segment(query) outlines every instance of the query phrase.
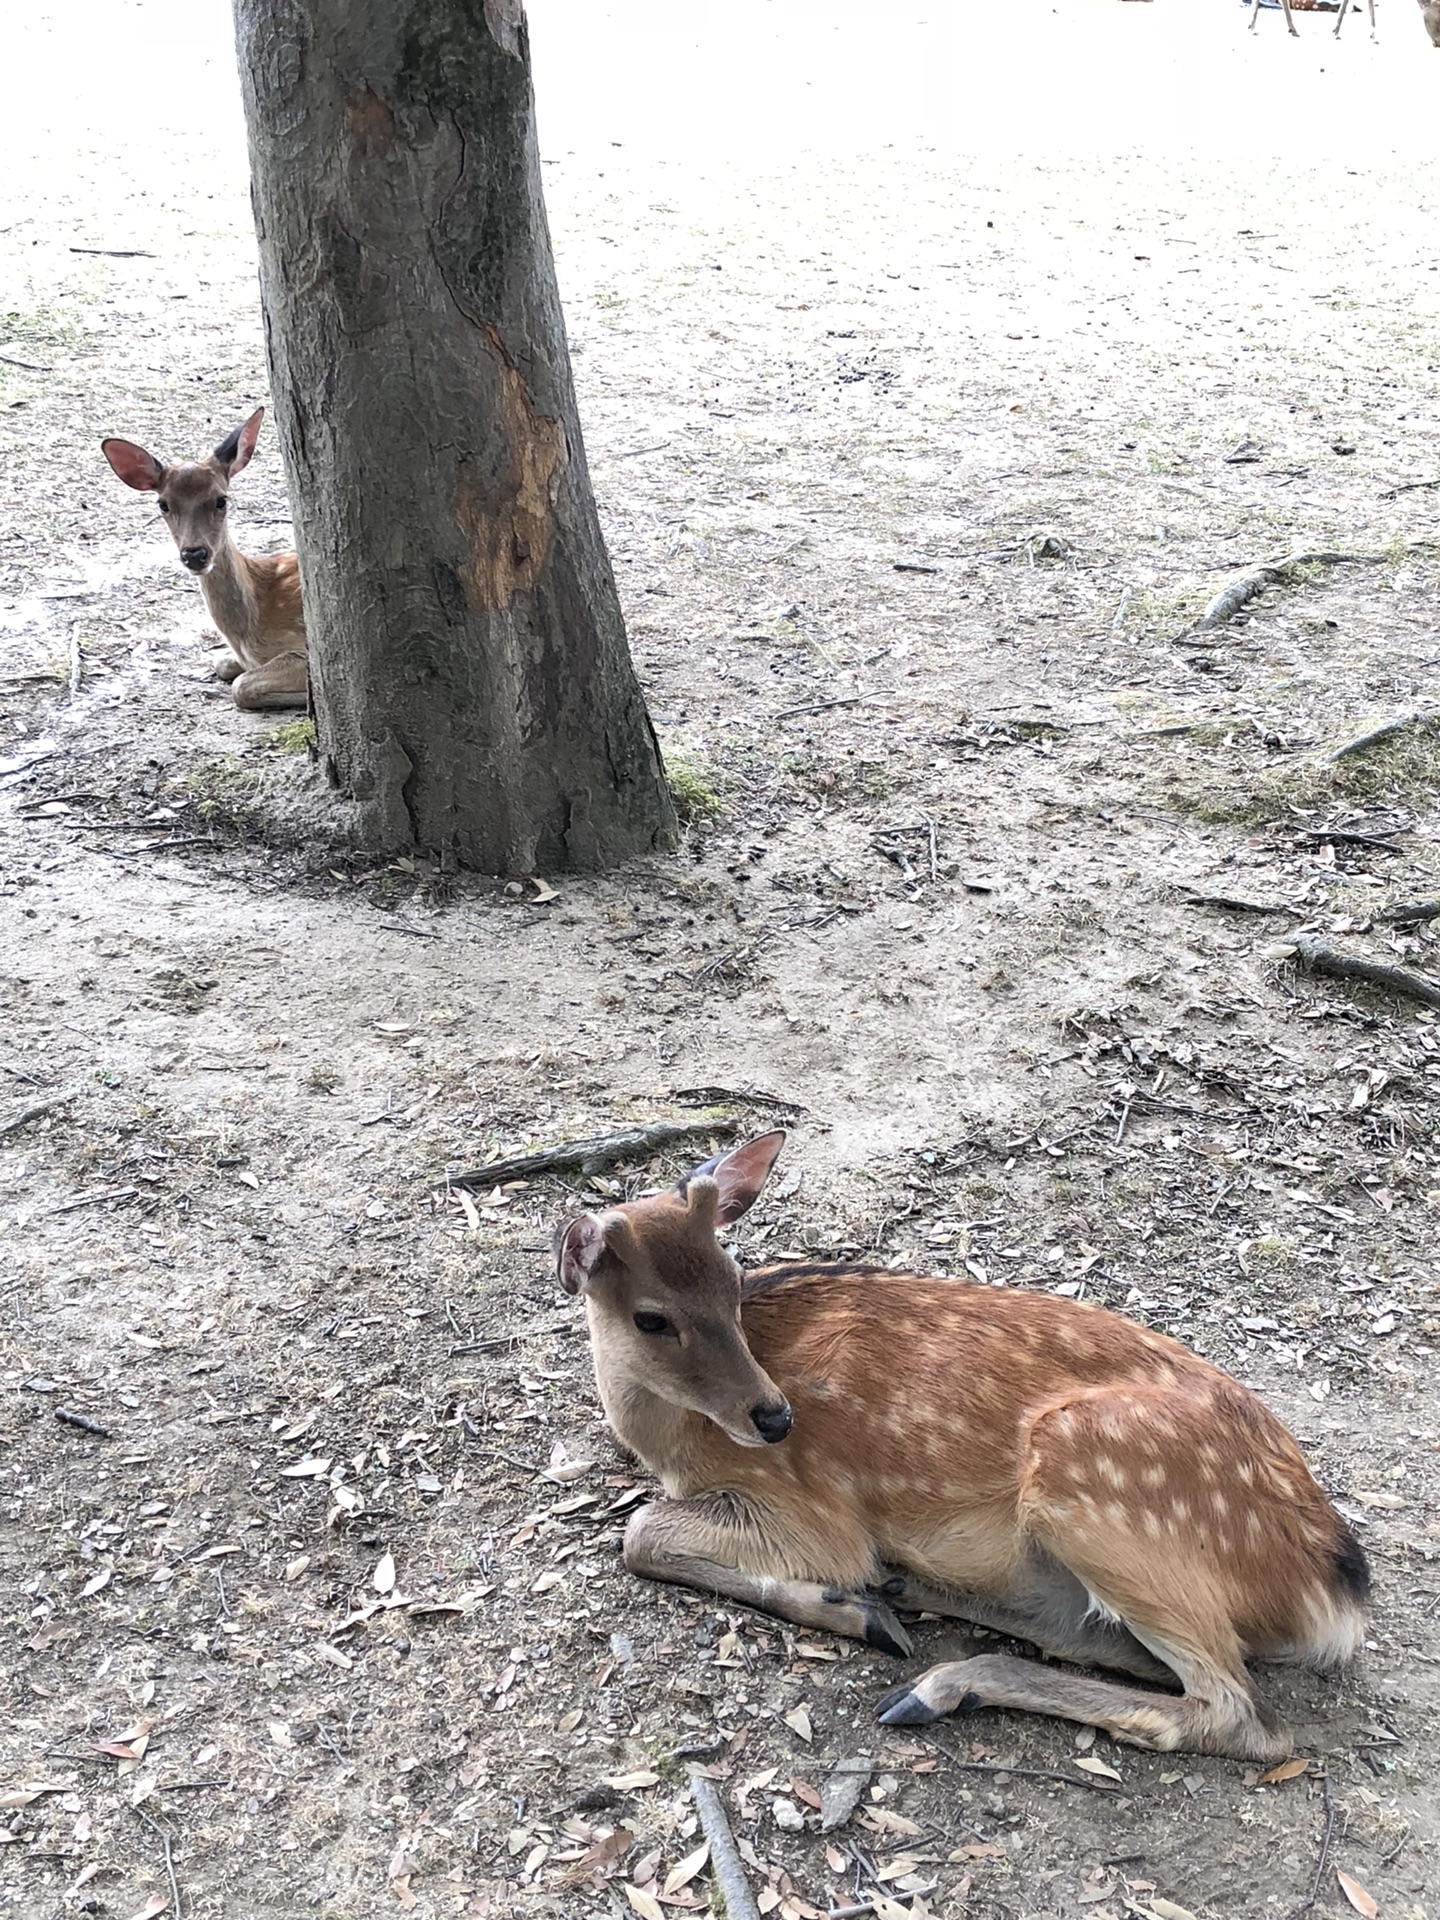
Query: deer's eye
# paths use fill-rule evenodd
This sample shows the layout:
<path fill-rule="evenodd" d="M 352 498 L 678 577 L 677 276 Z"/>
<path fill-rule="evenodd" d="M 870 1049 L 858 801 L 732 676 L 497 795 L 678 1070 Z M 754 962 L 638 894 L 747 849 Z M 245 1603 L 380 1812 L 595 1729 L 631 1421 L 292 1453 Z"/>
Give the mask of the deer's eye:
<path fill-rule="evenodd" d="M 221 497 L 214 502 L 213 509 L 216 513 L 224 513 L 227 506 L 227 501 L 225 497 Z"/>
<path fill-rule="evenodd" d="M 633 1316 L 634 1326 L 644 1334 L 659 1335 L 670 1331 L 670 1323 L 664 1315 L 650 1312 L 638 1312 Z"/>
<path fill-rule="evenodd" d="M 162 500 L 157 503 L 159 512 L 163 515 L 168 514 L 170 510 L 168 502 Z"/>

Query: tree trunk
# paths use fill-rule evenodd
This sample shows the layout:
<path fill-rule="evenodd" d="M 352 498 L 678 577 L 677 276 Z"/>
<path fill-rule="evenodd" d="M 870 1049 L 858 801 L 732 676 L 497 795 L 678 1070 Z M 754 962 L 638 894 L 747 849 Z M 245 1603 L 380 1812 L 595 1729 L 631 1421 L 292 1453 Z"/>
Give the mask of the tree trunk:
<path fill-rule="evenodd" d="M 584 459 L 540 180 L 522 0 L 234 0 L 273 398 L 295 515 L 320 760 L 366 846 L 444 851 L 487 872 L 594 869 L 671 842 L 676 827 L 655 738 L 633 670 Z"/>

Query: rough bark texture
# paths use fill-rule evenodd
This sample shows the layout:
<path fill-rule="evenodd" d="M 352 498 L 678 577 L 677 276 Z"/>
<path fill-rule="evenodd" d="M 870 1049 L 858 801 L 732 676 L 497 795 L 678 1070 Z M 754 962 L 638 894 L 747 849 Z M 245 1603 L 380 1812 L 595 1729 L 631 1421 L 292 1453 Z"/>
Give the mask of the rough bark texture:
<path fill-rule="evenodd" d="M 654 736 L 630 662 L 619 605 L 589 486 L 540 184 L 526 28 L 521 0 L 234 0 L 274 405 L 293 500 L 321 760 L 330 783 L 353 808 L 353 832 L 374 848 L 450 849 L 462 862 L 495 872 L 598 868 L 670 841 L 676 827 Z"/>

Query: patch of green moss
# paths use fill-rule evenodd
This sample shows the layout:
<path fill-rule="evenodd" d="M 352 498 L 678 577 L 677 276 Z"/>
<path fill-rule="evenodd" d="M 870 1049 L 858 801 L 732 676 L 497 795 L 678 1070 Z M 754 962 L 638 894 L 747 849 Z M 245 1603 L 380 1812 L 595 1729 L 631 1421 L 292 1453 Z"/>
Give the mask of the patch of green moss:
<path fill-rule="evenodd" d="M 1170 786 L 1171 802 L 1208 824 L 1259 825 L 1300 812 L 1327 809 L 1342 803 L 1410 802 L 1440 792 L 1440 731 L 1416 725 L 1378 741 L 1372 746 L 1334 762 L 1321 757 L 1300 758 L 1262 769 L 1251 776 L 1231 775 L 1213 764 L 1175 778 Z M 1336 738 L 1336 746 L 1364 731 L 1358 728 Z"/>
<path fill-rule="evenodd" d="M 316 734 L 314 722 L 308 717 L 283 724 L 273 730 L 266 740 L 266 747 L 276 751 L 292 753 L 312 750 L 316 745 Z"/>
<path fill-rule="evenodd" d="M 722 810 L 722 802 L 719 794 L 693 759 L 680 750 L 670 749 L 663 752 L 665 777 L 680 821 L 685 825 L 702 824 L 718 817 Z"/>

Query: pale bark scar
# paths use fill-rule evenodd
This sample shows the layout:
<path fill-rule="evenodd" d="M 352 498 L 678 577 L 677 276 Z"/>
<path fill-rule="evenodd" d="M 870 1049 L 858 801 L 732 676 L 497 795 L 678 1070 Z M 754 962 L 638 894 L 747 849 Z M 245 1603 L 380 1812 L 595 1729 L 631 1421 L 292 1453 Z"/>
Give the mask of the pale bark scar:
<path fill-rule="evenodd" d="M 503 52 L 512 57 L 519 58 L 521 54 L 520 31 L 524 23 L 523 0 L 483 0 L 483 10 L 486 23 L 493 39 Z"/>
<path fill-rule="evenodd" d="M 562 422 L 539 412 L 497 329 L 488 325 L 483 330 L 498 364 L 500 421 L 509 450 L 509 464 L 494 478 L 482 472 L 473 459 L 460 462 L 453 507 L 468 550 L 459 570 L 468 603 L 477 612 L 505 607 L 517 592 L 532 588 L 540 575 L 553 537 L 559 478 L 568 461 L 568 446 Z"/>
<path fill-rule="evenodd" d="M 352 138 L 362 157 L 385 157 L 392 151 L 395 139 L 395 120 L 389 105 L 369 87 L 362 87 L 347 96 L 344 105 L 345 118 Z"/>

